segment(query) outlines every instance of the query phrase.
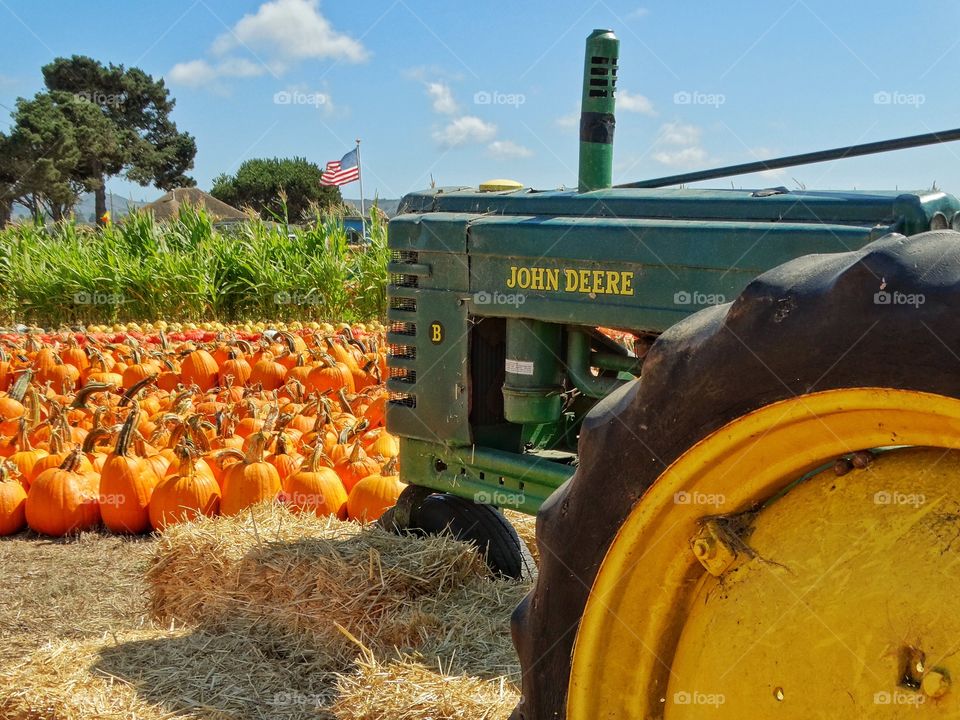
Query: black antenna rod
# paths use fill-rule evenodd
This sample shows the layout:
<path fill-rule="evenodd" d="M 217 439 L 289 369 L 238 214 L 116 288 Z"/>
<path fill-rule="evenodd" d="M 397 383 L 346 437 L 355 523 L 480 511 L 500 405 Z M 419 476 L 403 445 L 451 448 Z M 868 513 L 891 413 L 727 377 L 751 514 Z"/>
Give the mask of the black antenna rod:
<path fill-rule="evenodd" d="M 689 183 L 802 165 L 937 144 L 960 140 L 960 128 L 940 132 L 936 132 L 800 154 L 760 161 L 746 163 L 622 184 L 613 186 L 619 188 L 657 188 Z"/>

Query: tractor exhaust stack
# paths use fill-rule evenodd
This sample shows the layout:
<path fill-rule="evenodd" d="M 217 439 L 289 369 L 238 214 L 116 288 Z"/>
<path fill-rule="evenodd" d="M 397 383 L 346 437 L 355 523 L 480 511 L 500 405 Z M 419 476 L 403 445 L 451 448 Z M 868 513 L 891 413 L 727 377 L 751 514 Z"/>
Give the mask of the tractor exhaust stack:
<path fill-rule="evenodd" d="M 615 123 L 615 94 L 619 41 L 611 30 L 596 29 L 587 37 L 586 46 L 580 126 L 580 142 L 578 192 L 586 192 L 612 187 L 612 147 Z"/>

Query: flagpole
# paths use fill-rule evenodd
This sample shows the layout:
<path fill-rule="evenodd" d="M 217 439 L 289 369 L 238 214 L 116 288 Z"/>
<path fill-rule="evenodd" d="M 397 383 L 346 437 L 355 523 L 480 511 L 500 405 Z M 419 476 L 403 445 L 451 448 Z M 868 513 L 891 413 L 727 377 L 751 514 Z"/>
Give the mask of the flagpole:
<path fill-rule="evenodd" d="M 357 137 L 356 142 L 356 146 L 359 184 L 362 226 L 364 235 L 366 230 L 365 221 L 366 223 L 362 175 L 362 170 L 360 148 L 360 144 L 361 140 Z"/>

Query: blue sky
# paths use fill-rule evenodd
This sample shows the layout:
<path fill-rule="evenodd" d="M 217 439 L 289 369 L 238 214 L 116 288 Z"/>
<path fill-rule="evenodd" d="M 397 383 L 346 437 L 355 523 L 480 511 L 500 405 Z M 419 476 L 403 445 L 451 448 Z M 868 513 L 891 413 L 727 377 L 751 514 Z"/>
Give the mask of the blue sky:
<path fill-rule="evenodd" d="M 349 150 L 355 137 L 362 138 L 365 192 L 391 198 L 430 185 L 472 185 L 489 178 L 510 177 L 541 189 L 576 184 L 577 122 L 584 37 L 595 27 L 611 27 L 621 39 L 619 107 L 615 146 L 615 181 L 623 182 L 703 167 L 960 126 L 960 96 L 954 84 L 960 59 L 960 3 L 938 0 L 909 3 L 823 0 L 712 2 L 432 2 L 409 0 L 232 0 L 104 1 L 0 0 L 3 41 L 0 46 L 0 129 L 18 96 L 30 96 L 41 88 L 40 66 L 58 55 L 86 54 L 103 61 L 133 65 L 166 79 L 177 102 L 173 119 L 196 137 L 199 149 L 193 174 L 201 188 L 250 157 L 303 156 L 322 165 Z M 736 179 L 737 186 L 803 185 L 809 188 L 943 188 L 960 194 L 960 145 L 955 144 Z M 108 188 L 134 199 L 153 199 L 161 193 L 114 178 Z M 356 183 L 343 189 L 346 197 L 358 196 Z"/>

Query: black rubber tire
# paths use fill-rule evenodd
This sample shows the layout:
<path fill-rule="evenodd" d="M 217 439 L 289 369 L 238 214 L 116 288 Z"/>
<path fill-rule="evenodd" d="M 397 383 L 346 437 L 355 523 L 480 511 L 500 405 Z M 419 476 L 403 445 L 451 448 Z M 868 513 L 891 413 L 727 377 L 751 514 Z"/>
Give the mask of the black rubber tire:
<path fill-rule="evenodd" d="M 573 643 L 589 591 L 610 543 L 634 504 L 668 465 L 693 444 L 731 420 L 776 401 L 816 391 L 854 387 L 904 388 L 960 398 L 960 232 L 932 231 L 908 238 L 892 234 L 850 253 L 801 257 L 754 279 L 732 303 L 703 310 L 671 328 L 658 339 L 647 356 L 642 377 L 601 401 L 584 421 L 579 444 L 580 463 L 576 474 L 547 500 L 538 514 L 537 540 L 541 561 L 536 585 L 514 613 L 512 629 L 523 672 L 523 695 L 512 720 L 557 720 L 564 717 Z"/>
<path fill-rule="evenodd" d="M 447 493 L 433 493 L 424 488 L 409 486 L 399 502 L 407 502 L 409 506 L 405 510 L 410 516 L 398 522 L 396 509 L 391 509 L 381 519 L 380 525 L 398 532 L 410 532 L 423 535 L 439 535 L 448 533 L 459 540 L 473 543 L 486 561 L 488 566 L 495 575 L 519 580 L 532 578 L 536 571 L 536 565 L 528 549 L 519 537 L 515 529 L 499 510 L 492 506 L 476 503 Z"/>

